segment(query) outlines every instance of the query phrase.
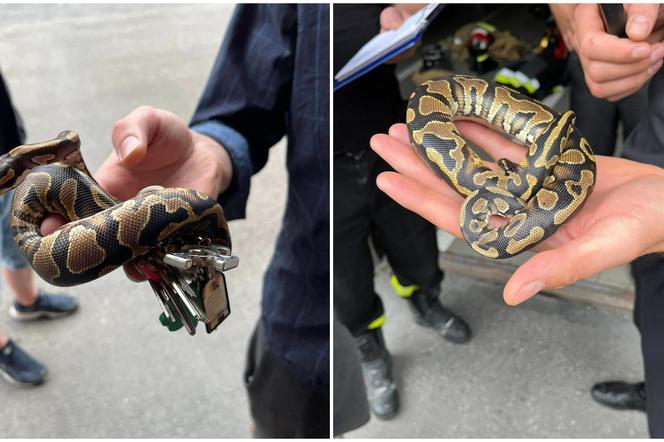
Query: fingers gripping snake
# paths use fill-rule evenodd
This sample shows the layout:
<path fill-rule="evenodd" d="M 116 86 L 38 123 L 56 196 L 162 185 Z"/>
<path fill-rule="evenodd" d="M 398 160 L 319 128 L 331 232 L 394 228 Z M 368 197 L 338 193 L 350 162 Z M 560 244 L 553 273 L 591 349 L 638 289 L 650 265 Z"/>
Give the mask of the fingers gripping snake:
<path fill-rule="evenodd" d="M 36 272 L 47 282 L 61 286 L 77 285 L 99 278 L 133 259 L 152 253 L 162 253 L 182 244 L 196 244 L 199 237 L 207 237 L 214 243 L 230 248 L 231 240 L 222 207 L 212 198 L 194 190 L 170 188 L 140 192 L 135 198 L 122 202 L 109 195 L 94 181 L 81 156 L 79 135 L 66 130 L 52 140 L 42 143 L 18 146 L 0 158 L 0 195 L 16 187 L 12 208 L 11 226 L 17 244 Z M 40 225 L 46 216 L 56 212 L 66 219 L 67 223 L 51 234 L 43 236 L 40 232 Z"/>
<path fill-rule="evenodd" d="M 526 96 L 505 87 L 489 83 L 479 78 L 452 74 L 443 80 L 425 82 L 416 89 L 409 99 L 406 118 L 410 142 L 422 160 L 442 179 L 465 198 L 461 211 L 460 224 L 463 236 L 475 251 L 490 258 L 506 258 L 521 253 L 552 235 L 560 226 L 580 209 L 592 191 L 596 176 L 595 161 L 589 144 L 574 125 L 575 115 L 570 111 L 561 114 Z M 469 119 L 497 128 L 528 147 L 526 157 L 518 164 L 506 159 L 497 160 L 498 171 L 489 168 L 468 145 L 454 125 L 454 119 Z M 507 224 L 500 226 L 491 225 L 490 218 L 493 214 L 507 218 Z"/>

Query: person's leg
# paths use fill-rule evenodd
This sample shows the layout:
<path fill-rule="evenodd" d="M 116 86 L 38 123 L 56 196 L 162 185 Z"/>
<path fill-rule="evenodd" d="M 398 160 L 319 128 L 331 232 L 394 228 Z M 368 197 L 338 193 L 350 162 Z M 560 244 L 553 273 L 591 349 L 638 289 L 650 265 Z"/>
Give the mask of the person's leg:
<path fill-rule="evenodd" d="M 354 340 L 348 329 L 335 318 L 333 322 L 334 346 L 334 366 L 333 373 L 334 381 L 333 428 L 333 436 L 338 437 L 349 431 L 359 428 L 366 424 L 370 418 L 370 410 L 366 395 L 366 391 L 362 377 L 360 356 Z"/>
<path fill-rule="evenodd" d="M 615 149 L 618 115 L 616 105 L 606 100 L 596 98 L 592 95 L 587 86 L 580 61 L 577 55 L 572 53 L 569 57 L 567 66 L 571 81 L 571 93 L 570 100 L 571 109 L 576 115 L 575 125 L 588 141 L 596 155 L 613 155 Z"/>
<path fill-rule="evenodd" d="M 376 241 L 385 252 L 393 272 L 391 283 L 398 295 L 407 299 L 418 323 L 436 330 L 440 335 L 451 342 L 460 343 L 467 342 L 471 336 L 470 328 L 463 319 L 443 306 L 440 301 L 441 285 L 443 273 L 438 264 L 439 252 L 437 244 L 435 227 L 418 215 L 403 208 L 382 192 L 377 191 L 374 201 L 375 207 L 373 216 L 374 224 L 373 234 Z M 387 164 L 378 159 L 375 175 L 384 170 L 389 170 Z"/>
<path fill-rule="evenodd" d="M 268 347 L 260 323 L 256 327 L 250 342 L 244 376 L 249 398 L 250 409 L 254 425 L 254 436 L 261 438 L 329 438 L 329 385 L 318 385 L 303 380 L 303 376 L 295 370 L 293 366 Z"/>
<path fill-rule="evenodd" d="M 632 273 L 635 283 L 638 302 L 635 306 L 635 321 L 641 333 L 641 343 L 645 372 L 645 394 L 649 428 L 651 437 L 664 438 L 664 345 L 661 345 L 664 341 L 664 257 L 658 254 L 653 254 L 638 258 L 632 264 Z"/>
<path fill-rule="evenodd" d="M 623 127 L 623 140 L 627 138 L 634 128 L 638 125 L 647 109 L 647 95 L 648 83 L 633 94 L 617 102 L 618 111 Z"/>
<path fill-rule="evenodd" d="M 345 155 L 334 158 L 334 245 L 335 249 L 333 269 L 334 281 L 334 310 L 340 322 L 346 326 L 354 337 L 361 356 L 361 364 L 367 395 L 371 409 L 376 416 L 386 419 L 396 415 L 399 406 L 398 394 L 392 374 L 391 358 L 384 342 L 381 328 L 384 321 L 383 304 L 374 289 L 374 270 L 371 252 L 368 243 L 371 219 L 371 201 L 376 190 L 374 179 L 371 173 L 373 161 L 367 150 L 361 155 Z"/>
<path fill-rule="evenodd" d="M 341 323 L 345 325 L 354 337 L 365 331 L 371 324 L 383 315 L 382 302 L 375 292 L 373 281 L 374 270 L 372 258 L 368 243 L 370 228 L 370 208 L 369 202 L 373 193 L 370 173 L 365 155 L 357 157 L 345 155 L 334 158 L 334 179 L 334 250 L 333 273 L 334 309 Z"/>
<path fill-rule="evenodd" d="M 22 254 L 14 240 L 10 225 L 11 221 L 11 205 L 14 192 L 12 191 L 0 197 L 0 255 L 2 259 L 2 274 L 7 284 L 15 297 L 15 301 L 10 307 L 9 313 L 12 318 L 20 320 L 29 320 L 44 317 L 56 318 L 68 315 L 77 310 L 78 304 L 76 299 L 67 295 L 56 295 L 43 293 L 38 290 L 34 282 L 33 273 L 26 259 Z"/>
<path fill-rule="evenodd" d="M 12 383 L 23 385 L 38 385 L 44 382 L 47 371 L 45 366 L 27 353 L 7 336 L 0 335 L 0 375 Z M 4 265 L 10 265 L 15 266 L 27 263 L 18 250 L 9 228 L 9 210 L 13 191 L 4 196 L 0 196 L 0 254 Z M 17 297 L 18 302 L 30 302 L 35 303 L 35 299 L 31 298 L 30 287 L 25 283 L 26 279 L 25 270 L 20 270 L 16 272 L 6 271 L 2 272 L 9 275 L 8 284 Z M 17 274 L 17 278 L 11 278 Z M 34 294 L 36 299 L 36 289 Z M 27 277 L 31 278 L 31 274 Z"/>
<path fill-rule="evenodd" d="M 38 296 L 38 291 L 33 280 L 33 273 L 31 267 L 26 267 L 11 269 L 12 268 L 2 267 L 2 273 L 4 280 L 12 291 L 16 300 L 20 305 L 28 307 L 33 306 L 37 300 Z"/>

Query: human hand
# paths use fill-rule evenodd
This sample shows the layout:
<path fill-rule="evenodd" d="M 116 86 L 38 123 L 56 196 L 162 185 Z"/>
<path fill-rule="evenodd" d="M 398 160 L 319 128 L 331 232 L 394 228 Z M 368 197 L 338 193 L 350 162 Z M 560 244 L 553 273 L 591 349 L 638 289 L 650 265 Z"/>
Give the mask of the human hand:
<path fill-rule="evenodd" d="M 424 4 L 395 4 L 395 5 L 387 7 L 381 11 L 380 18 L 380 32 L 398 29 L 410 16 L 426 5 Z M 420 43 L 387 61 L 386 64 L 394 64 L 414 56 Z"/>
<path fill-rule="evenodd" d="M 611 157 L 597 156 L 597 181 L 593 192 L 582 209 L 553 235 L 532 249 L 536 254 L 518 268 L 505 285 L 503 296 L 506 304 L 517 305 L 543 290 L 560 288 L 596 273 L 631 261 L 644 254 L 664 251 L 664 204 L 660 201 L 664 190 L 664 170 L 657 167 Z M 397 171 L 381 173 L 377 179 L 378 187 L 402 206 L 417 213 L 447 232 L 461 238 L 459 222 L 463 199 L 422 162 L 409 144 L 406 125 L 397 123 L 390 130 L 389 135 L 383 134 L 375 135 L 371 140 L 371 147 Z M 526 148 L 513 143 L 490 129 L 469 121 L 454 122 L 466 139 L 483 147 L 494 158 L 507 158 L 517 163 L 524 157 Z"/>
<path fill-rule="evenodd" d="M 555 3 L 549 5 L 551 12 L 555 19 L 558 28 L 562 36 L 566 46 L 571 52 L 576 52 L 575 43 L 575 31 L 574 12 L 577 4 L 563 3 Z"/>
<path fill-rule="evenodd" d="M 111 153 L 94 175 L 100 186 L 113 196 L 121 200 L 131 199 L 142 189 L 151 185 L 160 185 L 164 187 L 178 187 L 196 190 L 215 198 L 230 185 L 233 171 L 229 154 L 220 144 L 211 138 L 190 130 L 182 120 L 170 112 L 142 105 L 114 125 L 112 133 L 112 140 L 115 152 Z M 60 215 L 49 215 L 42 223 L 40 230 L 43 236 L 51 233 L 67 221 Z M 125 270 L 130 278 L 136 280 L 143 279 L 133 267 L 125 265 Z"/>
<path fill-rule="evenodd" d="M 574 20 L 575 24 L 574 45 L 581 61 L 587 85 L 593 95 L 611 101 L 615 101 L 632 94 L 642 87 L 662 66 L 664 55 L 664 45 L 661 41 L 664 37 L 664 11 L 659 4 L 634 4 L 625 6 L 627 21 L 626 31 L 628 38 L 620 38 L 606 33 L 597 4 L 578 4 L 575 9 Z"/>
<path fill-rule="evenodd" d="M 134 196 L 144 187 L 155 184 L 167 187 L 179 187 L 197 190 L 215 198 L 229 186 L 232 176 L 232 165 L 229 155 L 221 145 L 213 139 L 190 130 L 182 120 L 168 111 L 143 106 L 136 109 L 124 118 L 115 123 L 112 133 L 112 141 L 116 153 L 111 153 L 95 174 L 95 178 L 103 188 L 117 198 L 125 200 Z"/>

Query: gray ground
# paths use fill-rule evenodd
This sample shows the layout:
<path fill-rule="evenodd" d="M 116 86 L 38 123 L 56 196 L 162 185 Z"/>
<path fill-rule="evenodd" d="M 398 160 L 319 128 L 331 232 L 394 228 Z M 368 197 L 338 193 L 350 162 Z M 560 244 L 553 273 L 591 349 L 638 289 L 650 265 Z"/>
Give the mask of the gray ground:
<path fill-rule="evenodd" d="M 285 192 L 284 147 L 277 147 L 267 168 L 255 177 L 246 220 L 231 223 L 235 254 L 241 257 L 241 266 L 227 275 L 233 313 L 212 336 L 200 331 L 194 338 L 181 331 L 172 334 L 158 324 L 159 307 L 148 285 L 131 283 L 118 271 L 84 286 L 66 289 L 80 298 L 81 311 L 67 320 L 24 324 L 10 321 L 7 310 L 11 296 L 3 286 L 0 328 L 50 367 L 48 383 L 36 389 L 21 389 L 0 380 L 0 437 L 249 437 L 250 421 L 242 379 L 245 348 L 258 315 L 262 274 L 269 261 L 282 212 Z M 85 160 L 94 171 L 111 151 L 110 134 L 112 124 L 139 104 L 150 104 L 168 109 L 187 120 L 191 115 L 215 57 L 233 8 L 227 5 L 1 5 L 0 10 L 0 66 L 27 125 L 30 143 L 50 138 L 65 128 L 80 132 Z M 62 291 L 39 281 L 39 285 L 55 291 Z"/>
<path fill-rule="evenodd" d="M 468 320 L 475 334 L 473 340 L 462 346 L 447 343 L 430 331 L 415 324 L 406 302 L 394 295 L 389 284 L 387 269 L 383 269 L 376 277 L 377 289 L 384 301 L 387 314 L 385 329 L 387 345 L 393 355 L 397 380 L 401 395 L 402 411 L 394 420 L 385 422 L 373 418 L 367 426 L 345 435 L 349 437 L 559 437 L 648 437 L 644 413 L 614 411 L 596 405 L 588 393 L 593 382 L 610 379 L 643 379 L 638 335 L 629 315 L 622 311 L 607 310 L 555 298 L 540 296 L 518 307 L 510 307 L 502 302 L 502 287 L 450 275 L 443 284 L 443 303 Z"/>

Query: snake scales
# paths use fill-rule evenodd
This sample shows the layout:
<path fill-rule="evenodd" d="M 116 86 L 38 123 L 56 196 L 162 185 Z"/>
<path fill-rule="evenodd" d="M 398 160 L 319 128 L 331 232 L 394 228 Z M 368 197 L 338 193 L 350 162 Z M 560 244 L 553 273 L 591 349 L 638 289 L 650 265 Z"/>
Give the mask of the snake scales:
<path fill-rule="evenodd" d="M 462 235 L 475 251 L 490 258 L 505 258 L 521 253 L 549 237 L 579 210 L 592 192 L 596 176 L 595 161 L 589 144 L 574 125 L 575 115 L 570 111 L 561 114 L 530 98 L 505 87 L 489 83 L 479 78 L 459 75 L 451 75 L 442 80 L 425 82 L 416 89 L 409 99 L 406 118 L 410 141 L 420 157 L 435 173 L 465 198 L 460 217 Z M 499 129 L 528 147 L 527 156 L 518 164 L 503 158 L 497 162 L 498 172 L 490 169 L 468 145 L 454 125 L 454 119 L 470 119 Z M 507 225 L 494 226 L 489 219 L 493 214 L 507 218 Z"/>
<path fill-rule="evenodd" d="M 196 244 L 200 237 L 207 237 L 214 243 L 230 248 L 231 241 L 223 210 L 213 198 L 193 190 L 170 188 L 140 192 L 135 198 L 121 202 L 104 191 L 92 178 L 81 156 L 79 135 L 65 130 L 54 139 L 43 143 L 19 146 L 0 158 L 0 195 L 16 187 L 12 208 L 11 226 L 17 244 L 36 272 L 47 282 L 61 286 L 77 285 L 99 278 L 137 257 L 163 253 L 182 244 Z M 50 213 L 59 213 L 68 222 L 50 235 L 41 236 L 40 228 L 41 221 Z"/>

